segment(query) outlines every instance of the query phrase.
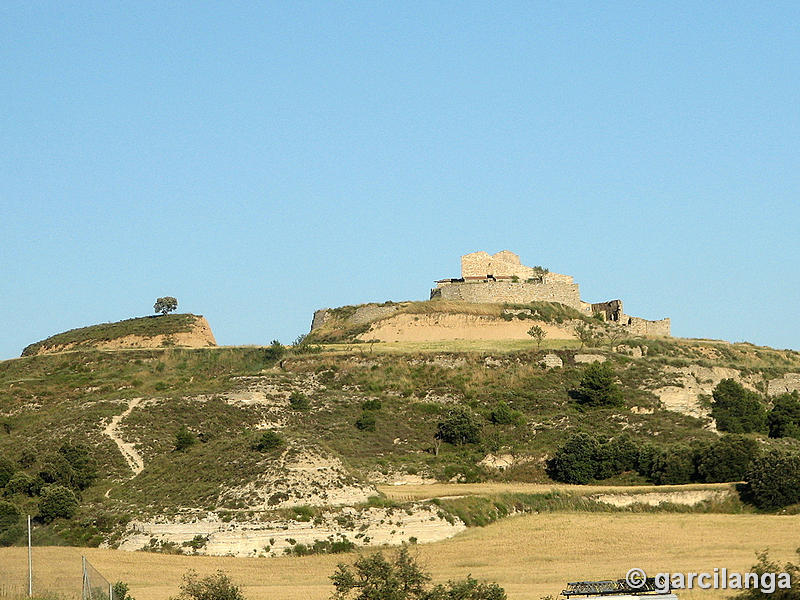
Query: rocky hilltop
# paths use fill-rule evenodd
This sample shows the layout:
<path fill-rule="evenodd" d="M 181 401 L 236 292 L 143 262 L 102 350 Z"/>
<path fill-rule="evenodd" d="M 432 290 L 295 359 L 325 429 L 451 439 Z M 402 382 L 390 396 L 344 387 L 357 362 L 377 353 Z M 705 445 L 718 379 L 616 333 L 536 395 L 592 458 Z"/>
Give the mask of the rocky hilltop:
<path fill-rule="evenodd" d="M 29 345 L 22 351 L 22 356 L 31 356 L 48 353 L 92 349 L 109 350 L 138 348 L 185 347 L 194 348 L 216 346 L 216 342 L 209 324 L 202 315 L 184 314 L 150 316 L 130 319 L 117 322 L 99 324 L 67 331 Z"/>

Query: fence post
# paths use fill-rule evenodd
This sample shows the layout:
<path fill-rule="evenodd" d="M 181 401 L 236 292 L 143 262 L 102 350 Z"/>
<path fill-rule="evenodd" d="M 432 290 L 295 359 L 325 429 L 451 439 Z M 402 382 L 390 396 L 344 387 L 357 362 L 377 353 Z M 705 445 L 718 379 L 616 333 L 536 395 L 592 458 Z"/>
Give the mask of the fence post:
<path fill-rule="evenodd" d="M 29 514 L 27 517 L 28 539 L 28 597 L 32 597 L 33 586 L 32 573 L 32 561 L 31 538 L 31 518 Z"/>

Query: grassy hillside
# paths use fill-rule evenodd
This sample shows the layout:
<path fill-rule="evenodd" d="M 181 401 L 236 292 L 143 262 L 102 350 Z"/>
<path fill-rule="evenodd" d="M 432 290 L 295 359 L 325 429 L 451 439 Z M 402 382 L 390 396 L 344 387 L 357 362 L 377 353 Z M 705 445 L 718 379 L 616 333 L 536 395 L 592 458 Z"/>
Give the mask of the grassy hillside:
<path fill-rule="evenodd" d="M 627 344 L 647 344 L 647 355 L 636 359 L 603 347 L 590 350 L 613 366 L 623 395 L 622 406 L 591 409 L 577 405 L 568 392 L 578 385 L 587 366 L 576 362 L 577 349 L 564 347 L 485 352 L 474 348 L 460 352 L 458 344 L 427 351 L 407 345 L 400 351 L 391 344 L 310 346 L 302 345 L 282 356 L 275 348 L 150 349 L 119 352 L 90 350 L 53 355 L 37 355 L 0 363 L 0 459 L 35 478 L 60 460 L 56 451 L 66 443 L 86 446 L 98 476 L 84 490 L 76 490 L 81 505 L 73 519 L 57 519 L 39 530 L 40 539 L 88 545 L 118 540 L 128 520 L 163 515 L 181 516 L 212 511 L 225 520 L 262 519 L 302 515 L 314 520 L 326 507 L 297 510 L 282 504 L 292 461 L 309 461 L 309 454 L 339 461 L 334 486 L 355 486 L 399 476 L 471 482 L 488 481 L 549 483 L 544 462 L 571 434 L 581 431 L 611 439 L 624 431 L 636 441 L 664 447 L 679 442 L 716 440 L 703 419 L 662 409 L 653 389 L 678 383 L 672 367 L 697 364 L 732 367 L 756 381 L 800 371 L 800 353 L 695 340 L 627 340 Z M 467 502 L 441 504 L 441 511 L 480 524 L 512 510 L 587 510 L 589 505 L 577 497 L 540 493 L 517 496 L 498 491 L 490 505 Z M 463 445 L 435 444 L 436 427 L 454 406 L 466 407 L 476 415 L 481 427 L 480 441 Z M 107 430 L 112 418 L 124 415 L 115 431 L 139 453 L 145 468 L 136 475 Z M 502 472 L 479 464 L 489 454 L 511 454 L 519 460 Z M 255 449 L 265 428 L 277 431 L 284 445 L 273 452 Z M 5 494 L 24 512 L 38 513 L 37 495 Z M 539 363 L 545 353 L 556 353 L 564 362 L 563 368 L 546 369 Z M 184 427 L 196 442 L 181 451 L 176 450 L 176 434 Z M 647 481 L 633 472 L 605 482 L 642 485 Z M 500 422 L 493 415 L 502 402 L 515 413 L 512 419 Z M 741 504 L 701 509 L 740 511 Z M 365 413 L 374 419 L 374 426 L 361 427 Z M 326 486 L 315 480 L 308 484 L 310 491 Z"/>
<path fill-rule="evenodd" d="M 98 342 L 108 341 L 127 336 L 135 336 L 147 338 L 163 335 L 189 332 L 200 316 L 191 314 L 173 314 L 169 315 L 156 315 L 129 319 L 117 322 L 100 324 L 74 329 L 60 333 L 29 345 L 22 351 L 22 356 L 33 356 L 43 348 L 69 346 L 73 349 L 90 347 Z"/>

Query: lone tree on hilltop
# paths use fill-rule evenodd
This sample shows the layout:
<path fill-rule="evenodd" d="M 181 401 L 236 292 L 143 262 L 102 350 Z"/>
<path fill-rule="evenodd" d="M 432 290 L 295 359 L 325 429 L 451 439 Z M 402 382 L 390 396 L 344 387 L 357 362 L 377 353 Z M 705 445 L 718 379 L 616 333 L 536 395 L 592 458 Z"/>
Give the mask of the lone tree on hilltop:
<path fill-rule="evenodd" d="M 161 297 L 157 299 L 154 305 L 154 311 L 159 312 L 164 315 L 177 309 L 178 303 L 177 298 L 166 296 L 168 297 Z"/>
<path fill-rule="evenodd" d="M 527 331 L 528 335 L 535 339 L 537 343 L 537 350 L 539 350 L 543 340 L 547 335 L 545 330 L 539 325 L 535 325 Z"/>

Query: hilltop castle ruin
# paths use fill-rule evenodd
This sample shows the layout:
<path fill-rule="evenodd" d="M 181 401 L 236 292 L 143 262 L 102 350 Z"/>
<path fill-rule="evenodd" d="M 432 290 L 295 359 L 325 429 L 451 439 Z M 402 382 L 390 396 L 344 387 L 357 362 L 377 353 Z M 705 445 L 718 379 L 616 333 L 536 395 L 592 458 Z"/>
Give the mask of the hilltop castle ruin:
<path fill-rule="evenodd" d="M 430 295 L 431 300 L 438 299 L 479 303 L 510 303 L 523 304 L 539 301 L 557 302 L 573 308 L 587 315 L 602 314 L 606 320 L 624 327 L 631 335 L 670 336 L 670 318 L 653 321 L 627 315 L 623 311 L 623 303 L 619 299 L 598 303 L 590 303 L 581 301 L 579 287 L 571 276 L 550 272 L 542 267 L 529 267 L 522 264 L 518 254 L 505 250 L 492 255 L 482 251 L 461 256 L 461 277 L 438 280 Z"/>

